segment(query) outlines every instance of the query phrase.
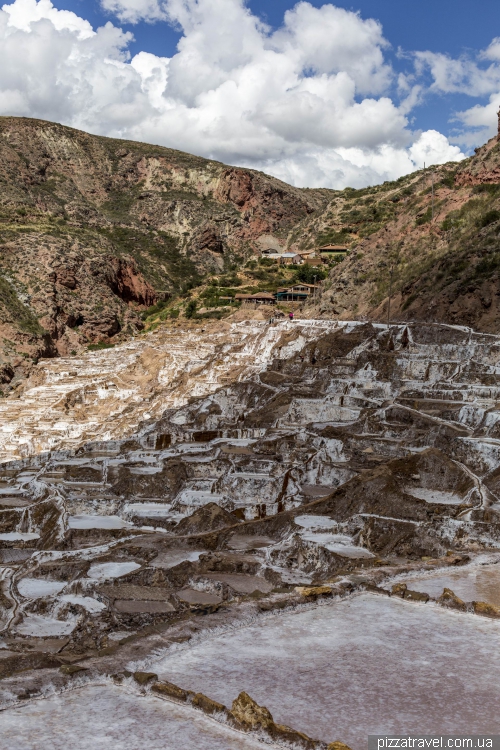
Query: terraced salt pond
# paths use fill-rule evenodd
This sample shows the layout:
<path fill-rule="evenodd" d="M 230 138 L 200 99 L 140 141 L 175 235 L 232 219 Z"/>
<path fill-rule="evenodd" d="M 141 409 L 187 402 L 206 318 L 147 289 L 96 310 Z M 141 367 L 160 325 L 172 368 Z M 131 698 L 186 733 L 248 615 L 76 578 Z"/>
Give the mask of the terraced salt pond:
<path fill-rule="evenodd" d="M 138 750 L 144 748 L 167 750 L 178 750 L 192 748 L 199 750 L 258 750 L 266 747 L 259 742 L 236 732 L 211 720 L 193 709 L 171 703 L 152 697 L 142 697 L 111 685 L 87 686 L 50 698 L 31 702 L 21 707 L 8 709 L 0 713 L 0 747 L 13 750 L 95 750 L 102 747 L 111 750 Z"/>
<path fill-rule="evenodd" d="M 95 580 L 105 580 L 109 578 L 116 578 L 127 574 L 137 569 L 141 566 L 134 562 L 111 562 L 109 563 L 94 564 L 90 566 L 88 573 L 88 577 Z"/>
<path fill-rule="evenodd" d="M 72 529 L 86 530 L 93 529 L 124 529 L 133 525 L 116 516 L 90 515 L 79 515 L 77 516 L 70 516 L 68 520 L 68 527 Z"/>
<path fill-rule="evenodd" d="M 64 589 L 67 584 L 65 581 L 56 581 L 40 579 L 24 578 L 17 583 L 18 590 L 21 596 L 29 598 L 39 598 L 47 596 L 51 596 L 57 594 Z"/>
<path fill-rule="evenodd" d="M 496 579 L 462 564 L 474 553 L 491 563 L 500 545 L 496 521 L 500 470 L 500 338 L 439 326 L 376 326 L 328 322 L 233 329 L 213 336 L 203 357 L 191 332 L 180 344 L 159 335 L 157 353 L 138 344 L 145 355 L 117 347 L 79 360 L 53 365 L 40 364 L 36 381 L 0 414 L 0 461 L 15 458 L 0 471 L 0 504 L 3 509 L 0 557 L 3 591 L 11 606 L 2 609 L 2 664 L 9 696 L 49 694 L 55 682 L 74 688 L 81 677 L 25 667 L 47 664 L 46 648 L 60 660 L 88 667 L 83 679 L 144 667 L 228 704 L 244 689 L 273 712 L 276 719 L 324 740 L 345 740 L 355 749 L 365 747 L 367 732 L 497 732 L 500 621 L 366 592 L 306 610 L 303 585 L 312 582 L 359 587 L 406 571 L 408 586 L 439 595 L 445 585 L 464 598 L 496 602 Z M 169 740 L 152 724 L 169 724 L 168 714 L 148 713 L 152 704 L 134 694 L 131 681 L 110 695 L 81 691 L 82 703 L 27 701 L 18 718 L 41 712 L 28 734 L 11 734 L 0 747 L 55 747 L 54 738 L 71 749 L 86 736 L 87 746 L 134 749 L 220 747 L 220 737 L 203 739 L 167 727 Z M 270 614 L 276 604 L 300 609 Z M 170 348 L 175 345 L 186 351 L 172 361 Z M 95 656 L 114 641 L 116 650 Z M 233 735 L 224 746 L 237 746 Z M 240 627 L 248 616 L 254 624 Z"/>
<path fill-rule="evenodd" d="M 461 568 L 457 570 L 449 569 L 445 571 L 438 571 L 417 576 L 400 576 L 397 580 L 404 581 L 409 588 L 427 593 L 434 598 L 439 597 L 445 587 L 453 590 L 458 597 L 467 602 L 472 601 L 484 601 L 500 607 L 500 561 L 496 563 L 475 563 Z"/>
<path fill-rule="evenodd" d="M 243 690 L 269 709 L 276 721 L 287 724 L 314 737 L 330 741 L 340 739 L 356 750 L 366 747 L 367 734 L 404 733 L 418 732 L 422 734 L 500 733 L 499 703 L 500 699 L 500 622 L 446 610 L 431 604 L 417 604 L 363 593 L 350 599 L 296 613 L 271 616 L 254 625 L 204 640 L 192 646 L 182 646 L 168 656 L 150 665 L 160 676 L 185 688 L 203 692 L 227 705 Z"/>
<path fill-rule="evenodd" d="M 369 550 L 355 545 L 352 538 L 344 534 L 332 533 L 329 530 L 335 529 L 338 525 L 335 521 L 325 517 L 305 514 L 295 518 L 295 524 L 301 528 L 300 536 L 307 542 L 311 542 L 343 556 L 351 558 L 371 558 L 375 556 Z"/>

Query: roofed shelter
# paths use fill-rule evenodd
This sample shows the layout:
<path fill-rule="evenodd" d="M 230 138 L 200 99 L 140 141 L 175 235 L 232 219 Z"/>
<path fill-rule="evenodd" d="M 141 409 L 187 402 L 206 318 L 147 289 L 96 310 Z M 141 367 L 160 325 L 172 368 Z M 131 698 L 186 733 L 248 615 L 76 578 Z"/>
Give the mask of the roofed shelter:
<path fill-rule="evenodd" d="M 301 264 L 303 260 L 300 254 L 296 253 L 266 253 L 261 257 L 271 259 L 277 262 L 281 265 Z"/>
<path fill-rule="evenodd" d="M 323 258 L 319 257 L 306 257 L 302 260 L 304 264 L 316 267 L 322 266 L 326 262 Z"/>
<path fill-rule="evenodd" d="M 276 304 L 276 299 L 274 295 L 268 292 L 259 292 L 251 295 L 247 294 L 235 294 L 235 300 L 242 303 L 251 304 L 257 304 L 272 305 Z"/>
<path fill-rule="evenodd" d="M 318 252 L 321 254 L 325 253 L 326 254 L 346 253 L 348 250 L 348 246 L 340 245 L 328 244 L 318 248 Z"/>

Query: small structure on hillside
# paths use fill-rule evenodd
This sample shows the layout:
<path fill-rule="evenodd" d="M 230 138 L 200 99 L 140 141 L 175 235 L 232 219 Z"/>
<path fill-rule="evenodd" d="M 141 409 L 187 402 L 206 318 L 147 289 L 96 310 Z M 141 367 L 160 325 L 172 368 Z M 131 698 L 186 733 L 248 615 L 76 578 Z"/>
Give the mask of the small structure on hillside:
<path fill-rule="evenodd" d="M 297 251 L 297 254 L 301 256 L 301 258 L 305 260 L 316 256 L 316 249 L 312 248 L 314 249 L 303 250 Z"/>
<path fill-rule="evenodd" d="M 266 253 L 262 255 L 262 257 L 271 259 L 280 264 L 281 265 L 287 265 L 296 264 L 300 265 L 303 261 L 301 255 L 297 253 L 289 252 L 284 253 Z"/>
<path fill-rule="evenodd" d="M 326 258 L 318 257 L 307 257 L 303 259 L 303 263 L 311 266 L 318 267 L 323 265 L 327 262 Z"/>
<path fill-rule="evenodd" d="M 236 294 L 234 299 L 238 302 L 249 304 L 256 304 L 272 305 L 276 304 L 276 296 L 268 292 L 259 292 L 254 294 Z"/>
<path fill-rule="evenodd" d="M 314 285 L 304 283 L 300 283 L 288 288 L 278 288 L 276 296 L 278 302 L 301 302 L 306 300 L 311 297 L 317 287 Z"/>

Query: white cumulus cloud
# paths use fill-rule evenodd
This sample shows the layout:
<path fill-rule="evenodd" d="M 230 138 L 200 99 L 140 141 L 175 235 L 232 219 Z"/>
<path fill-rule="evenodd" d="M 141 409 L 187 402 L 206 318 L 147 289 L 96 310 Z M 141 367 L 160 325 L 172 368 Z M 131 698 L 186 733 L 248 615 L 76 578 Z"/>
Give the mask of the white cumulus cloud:
<path fill-rule="evenodd" d="M 451 161 L 455 161 L 461 159 L 461 153 L 459 147 L 449 144 L 448 139 L 442 134 L 435 130 L 430 130 L 421 134 L 419 138 L 415 141 L 409 149 L 409 155 L 413 163 L 420 168 L 434 164 L 442 164 Z"/>
<path fill-rule="evenodd" d="M 117 16 L 121 22 L 134 24 L 142 20 L 149 22 L 160 20 L 165 20 L 168 16 L 165 10 L 165 4 L 160 0 L 101 0 L 102 7 L 107 11 Z"/>
<path fill-rule="evenodd" d="M 497 121 L 496 114 L 500 105 L 500 37 L 495 37 L 485 50 L 481 50 L 474 54 L 470 53 L 454 58 L 445 54 L 426 51 L 414 53 L 415 69 L 417 75 L 429 72 L 432 82 L 428 91 L 440 94 L 461 94 L 474 98 L 487 98 L 487 103 L 475 104 L 471 107 L 455 114 L 455 120 L 463 125 L 464 130 L 456 135 L 456 140 L 465 145 L 475 145 L 494 135 L 497 131 Z"/>
<path fill-rule="evenodd" d="M 0 9 L 0 114 L 24 115 L 59 121 L 94 133 L 154 142 L 227 162 L 262 169 L 297 185 L 338 187 L 366 185 L 397 177 L 423 165 L 463 158 L 463 154 L 438 132 L 412 133 L 406 116 L 418 98 L 416 86 L 399 106 L 390 95 L 397 78 L 383 55 L 387 45 L 380 23 L 329 4 L 316 8 L 304 1 L 285 13 L 281 28 L 273 32 L 245 7 L 244 0 L 102 0 L 103 6 L 124 21 L 159 20 L 175 24 L 181 33 L 177 51 L 170 59 L 142 51 L 132 58 L 127 50 L 132 37 L 110 22 L 95 31 L 86 20 L 71 12 L 58 10 L 49 0 L 16 0 Z"/>
<path fill-rule="evenodd" d="M 5 5 L 2 10 L 8 15 L 8 25 L 15 28 L 29 32 L 31 29 L 31 24 L 37 21 L 44 19 L 49 20 L 57 31 L 65 30 L 69 30 L 77 33 L 78 37 L 82 39 L 92 36 L 94 32 L 89 22 L 81 18 L 74 13 L 69 11 L 56 9 L 52 4 L 51 0 L 18 0 L 11 5 Z"/>

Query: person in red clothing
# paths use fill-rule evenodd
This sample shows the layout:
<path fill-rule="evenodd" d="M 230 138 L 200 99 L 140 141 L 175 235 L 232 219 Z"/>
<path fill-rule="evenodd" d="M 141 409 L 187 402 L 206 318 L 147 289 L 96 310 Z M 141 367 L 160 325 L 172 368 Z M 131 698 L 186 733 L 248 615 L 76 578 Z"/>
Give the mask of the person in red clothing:
<path fill-rule="evenodd" d="M 289 314 L 289 319 L 292 320 L 294 319 L 294 314 L 295 313 L 291 312 Z"/>

